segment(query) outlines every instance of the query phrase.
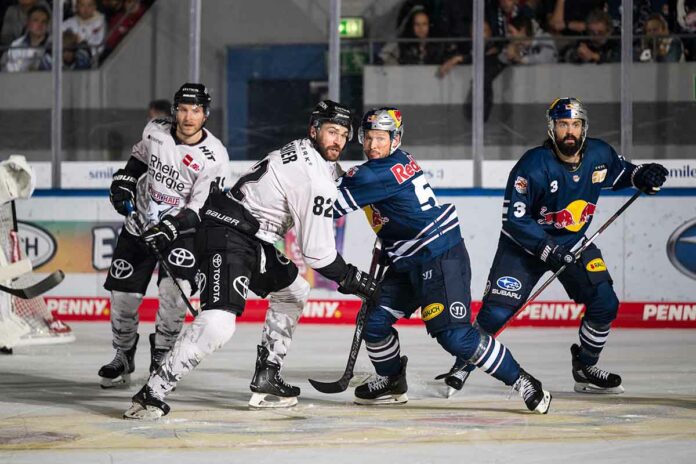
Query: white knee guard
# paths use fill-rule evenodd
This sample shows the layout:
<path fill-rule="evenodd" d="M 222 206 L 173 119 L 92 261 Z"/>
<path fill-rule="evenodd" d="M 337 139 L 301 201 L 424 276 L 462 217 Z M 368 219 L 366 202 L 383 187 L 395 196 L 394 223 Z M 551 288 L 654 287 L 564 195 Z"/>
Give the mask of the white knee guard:
<path fill-rule="evenodd" d="M 211 309 L 202 312 L 191 325 L 184 330 L 165 359 L 160 369 L 153 373 L 148 381 L 148 385 L 159 398 L 164 398 L 174 387 L 179 380 L 198 365 L 203 358 L 222 347 L 234 334 L 236 327 L 236 314 L 227 311 Z"/>
<path fill-rule="evenodd" d="M 310 292 L 311 288 L 305 279 L 298 275 L 291 285 L 279 291 L 270 293 L 270 303 L 262 334 L 262 345 L 268 349 L 269 353 L 268 360 L 282 366 L 282 362 L 288 351 L 292 336 Z"/>
<path fill-rule="evenodd" d="M 118 291 L 111 291 L 111 310 L 110 319 L 112 331 L 112 339 L 113 347 L 125 351 L 129 350 L 134 344 L 137 333 L 139 321 L 139 315 L 138 310 L 143 298 L 143 294 L 137 293 L 130 293 Z"/>
<path fill-rule="evenodd" d="M 168 276 L 162 279 L 159 285 L 159 306 L 156 318 L 156 327 L 155 346 L 160 349 L 170 349 L 173 345 L 183 326 L 187 308 L 172 278 Z M 189 282 L 184 279 L 177 279 L 188 298 L 191 294 L 191 287 Z"/>

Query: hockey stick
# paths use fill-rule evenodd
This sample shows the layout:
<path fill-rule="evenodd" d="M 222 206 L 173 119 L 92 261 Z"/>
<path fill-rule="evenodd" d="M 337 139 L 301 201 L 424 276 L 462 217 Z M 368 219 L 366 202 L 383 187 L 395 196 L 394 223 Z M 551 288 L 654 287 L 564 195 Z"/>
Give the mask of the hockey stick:
<path fill-rule="evenodd" d="M 586 249 L 593 243 L 595 239 L 615 221 L 634 201 L 638 199 L 643 192 L 642 190 L 638 190 L 634 195 L 619 208 L 616 212 L 575 252 L 575 259 L 577 260 Z M 496 337 L 506 328 L 508 324 L 532 302 L 566 269 L 566 265 L 563 265 L 530 296 L 527 300 L 508 320 L 495 334 Z"/>
<path fill-rule="evenodd" d="M 17 297 L 24 299 L 31 299 L 39 296 L 55 287 L 62 282 L 65 276 L 61 270 L 57 270 L 35 284 L 22 288 L 12 288 L 0 285 L 0 291 L 2 291 Z"/>
<path fill-rule="evenodd" d="M 341 378 L 334 382 L 322 382 L 311 379 L 307 379 L 313 387 L 320 392 L 330 394 L 342 392 L 346 390 L 351 380 L 356 362 L 362 342 L 362 335 L 366 321 L 369 305 L 367 301 L 363 301 L 356 319 L 356 325 L 346 367 L 344 372 Z M 373 252 L 370 268 L 370 275 L 380 281 L 385 267 L 379 264 L 381 249 L 379 239 L 377 239 Z"/>
<path fill-rule="evenodd" d="M 191 314 L 195 317 L 198 315 L 198 311 L 192 306 L 189 300 L 174 274 L 165 259 L 165 258 L 157 248 L 154 245 L 149 247 L 153 251 L 161 266 L 172 279 L 181 297 Z M 125 205 L 128 215 L 133 221 L 139 234 L 142 234 L 143 230 L 143 226 L 131 201 L 126 201 Z"/>

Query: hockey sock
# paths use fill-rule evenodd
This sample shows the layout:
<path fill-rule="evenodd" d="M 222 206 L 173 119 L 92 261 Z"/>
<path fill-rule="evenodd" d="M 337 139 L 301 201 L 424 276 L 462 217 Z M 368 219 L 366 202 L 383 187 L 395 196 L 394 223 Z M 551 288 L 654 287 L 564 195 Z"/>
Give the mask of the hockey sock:
<path fill-rule="evenodd" d="M 305 279 L 298 275 L 294 282 L 289 286 L 276 292 L 272 292 L 270 296 L 270 302 L 263 329 L 261 345 L 267 348 L 269 352 L 268 360 L 282 367 L 284 359 L 289 349 L 293 334 L 310 291 L 310 286 Z"/>
<path fill-rule="evenodd" d="M 165 359 L 160 368 L 151 375 L 147 383 L 154 395 L 159 399 L 163 399 L 176 385 L 181 378 L 196 367 L 202 360 L 206 356 L 220 348 L 231 338 L 235 331 L 236 314 L 227 311 L 211 309 L 202 312 L 188 328 L 184 330 Z"/>
<path fill-rule="evenodd" d="M 385 339 L 375 342 L 366 341 L 366 348 L 370 359 L 378 375 L 383 376 L 389 376 L 398 374 L 401 370 L 400 351 L 399 339 L 396 333 L 392 333 Z"/>
<path fill-rule="evenodd" d="M 581 348 L 578 358 L 585 366 L 592 366 L 597 364 L 601 352 L 609 335 L 611 324 L 600 324 L 591 322 L 584 319 L 579 329 L 579 337 Z"/>
<path fill-rule="evenodd" d="M 519 377 L 520 373 L 520 366 L 506 347 L 496 339 L 483 333 L 475 353 L 469 361 L 490 375 L 508 385 L 513 385 Z"/>
<path fill-rule="evenodd" d="M 113 341 L 113 347 L 127 352 L 133 345 L 136 339 L 139 322 L 139 316 L 138 309 L 143 298 L 143 294 L 111 291 L 111 313 L 110 317 Z"/>
<path fill-rule="evenodd" d="M 156 317 L 156 328 L 155 347 L 161 349 L 170 349 L 174 344 L 178 336 L 182 329 L 187 309 L 185 304 L 175 285 L 174 280 L 170 277 L 164 277 L 159 284 L 159 308 Z M 184 279 L 177 279 L 186 295 L 190 296 L 191 292 L 191 287 L 189 282 Z"/>

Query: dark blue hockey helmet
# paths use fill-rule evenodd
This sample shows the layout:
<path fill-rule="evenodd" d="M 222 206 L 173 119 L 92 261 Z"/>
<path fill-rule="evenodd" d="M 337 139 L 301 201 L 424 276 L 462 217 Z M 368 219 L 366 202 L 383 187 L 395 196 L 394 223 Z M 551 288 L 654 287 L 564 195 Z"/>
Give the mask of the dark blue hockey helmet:
<path fill-rule="evenodd" d="M 548 129 L 548 134 L 552 141 L 555 141 L 554 131 L 556 121 L 560 119 L 581 119 L 583 122 L 583 129 L 580 144 L 582 146 L 585 140 L 589 124 L 588 114 L 586 109 L 582 103 L 576 98 L 572 97 L 563 97 L 557 99 L 551 104 L 546 113 Z"/>

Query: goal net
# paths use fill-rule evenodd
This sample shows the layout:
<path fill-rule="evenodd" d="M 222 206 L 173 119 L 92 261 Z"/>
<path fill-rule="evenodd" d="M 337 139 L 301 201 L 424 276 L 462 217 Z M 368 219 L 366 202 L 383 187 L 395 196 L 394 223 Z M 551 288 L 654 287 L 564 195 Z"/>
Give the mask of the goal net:
<path fill-rule="evenodd" d="M 0 348 L 10 348 L 20 346 L 65 343 L 73 342 L 75 338 L 70 327 L 52 315 L 43 298 L 22 299 L 0 291 Z M 23 255 L 17 227 L 17 223 L 14 200 L 0 205 L 0 268 L 26 259 Z M 4 286 L 14 288 L 24 288 L 37 282 L 39 278 L 35 273 L 28 272 L 11 279 L 0 282 Z"/>

